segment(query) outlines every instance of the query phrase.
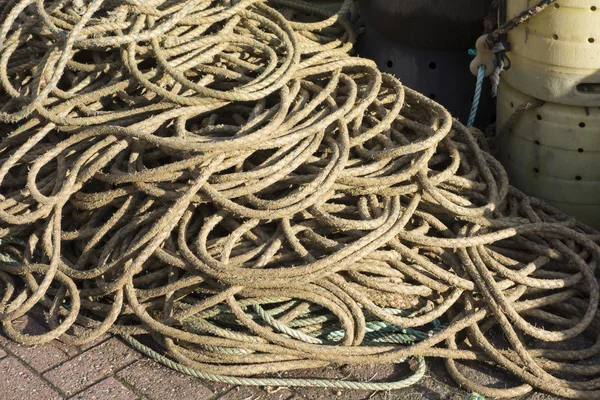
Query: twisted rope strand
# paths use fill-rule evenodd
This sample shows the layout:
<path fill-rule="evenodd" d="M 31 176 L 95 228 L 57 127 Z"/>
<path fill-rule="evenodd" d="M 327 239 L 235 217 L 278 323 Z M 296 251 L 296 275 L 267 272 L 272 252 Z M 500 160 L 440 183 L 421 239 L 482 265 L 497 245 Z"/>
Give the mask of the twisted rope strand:
<path fill-rule="evenodd" d="M 411 386 L 425 375 L 425 358 L 444 358 L 449 373 L 462 387 L 482 395 L 507 398 L 527 395 L 536 389 L 567 398 L 592 399 L 600 397 L 600 331 L 598 283 L 594 275 L 600 261 L 600 233 L 511 187 L 501 164 L 478 146 L 478 139 L 441 106 L 378 70 L 373 62 L 350 55 L 356 35 L 349 20 L 350 0 L 335 14 L 301 1 L 273 0 L 32 1 L 0 1 L 0 298 L 0 320 L 5 334 L 17 342 L 34 345 L 57 339 L 80 345 L 109 332 L 123 336 L 134 348 L 171 368 L 195 377 L 233 384 L 391 390 Z M 350 364 L 382 364 L 410 362 L 414 374 L 396 382 L 365 382 L 272 378 L 272 373 Z M 486 387 L 464 377 L 460 363 L 466 361 L 491 365 L 520 384 L 511 388 Z M 48 331 L 34 336 L 18 331 L 13 321 L 39 308 L 46 312 Z"/>

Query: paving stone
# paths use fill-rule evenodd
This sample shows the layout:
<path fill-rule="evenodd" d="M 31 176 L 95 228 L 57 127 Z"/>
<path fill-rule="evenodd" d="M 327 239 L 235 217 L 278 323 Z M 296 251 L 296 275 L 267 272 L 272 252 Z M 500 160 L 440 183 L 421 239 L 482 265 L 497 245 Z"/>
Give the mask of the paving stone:
<path fill-rule="evenodd" d="M 462 400 L 466 399 L 466 393 L 457 393 L 450 391 L 443 385 L 428 377 L 425 377 L 416 384 L 410 387 L 404 389 L 386 392 L 378 392 L 376 396 L 373 396 L 372 400 L 394 400 L 398 399 L 431 400 L 454 400 L 455 395 Z"/>
<path fill-rule="evenodd" d="M 111 337 L 109 334 L 105 334 L 90 342 L 83 345 L 78 346 L 74 346 L 69 344 L 64 340 L 59 339 L 58 344 L 62 350 L 66 352 L 71 357 L 73 357 L 93 347 L 94 347 L 107 340 Z M 75 325 L 67 331 L 67 334 L 76 336 L 87 330 L 87 329 L 77 325 Z"/>
<path fill-rule="evenodd" d="M 526 398 L 525 400 L 561 400 L 561 398 L 551 395 L 537 392 Z"/>
<path fill-rule="evenodd" d="M 503 389 L 518 386 L 519 382 L 515 380 L 512 376 L 507 373 L 504 373 L 501 369 L 493 367 L 492 365 L 481 362 L 464 361 L 462 362 L 457 362 L 457 366 L 460 372 L 469 380 L 488 387 Z"/>
<path fill-rule="evenodd" d="M 310 378 L 327 379 L 338 379 L 369 382 L 392 382 L 410 376 L 411 372 L 407 364 L 404 363 L 400 364 L 368 365 L 349 365 L 338 368 L 326 368 L 325 370 L 311 371 L 292 371 L 281 376 L 283 377 Z M 322 389 L 317 388 L 293 388 L 298 397 L 308 400 L 319 400 L 325 398 L 339 398 L 345 400 L 350 400 L 383 399 L 382 395 L 387 392 L 377 392 L 366 390 Z M 407 389 L 393 392 L 400 395 L 407 393 Z M 388 395 L 388 399 L 393 398 Z"/>
<path fill-rule="evenodd" d="M 234 385 L 227 384 L 219 382 L 207 381 L 202 381 L 203 385 L 209 389 L 215 396 L 223 395 L 234 387 Z"/>
<path fill-rule="evenodd" d="M 70 400 L 134 400 L 138 399 L 138 396 L 120 382 L 113 377 L 109 377 L 89 388 L 83 392 L 71 398 Z"/>
<path fill-rule="evenodd" d="M 424 377 L 419 382 L 412 386 L 405 389 L 380 393 L 385 396 L 378 396 L 372 400 L 389 399 L 412 399 L 435 400 L 453 400 L 457 399 L 464 400 L 467 393 L 459 388 L 447 373 L 442 361 L 440 360 L 430 359 L 427 363 L 428 368 Z"/>
<path fill-rule="evenodd" d="M 5 345 L 8 349 L 21 359 L 28 365 L 40 373 L 50 369 L 59 364 L 69 359 L 68 355 L 55 346 L 50 342 L 48 344 L 30 347 L 13 343 Z"/>
<path fill-rule="evenodd" d="M 39 377 L 35 375 L 23 365 L 20 361 L 13 357 L 7 357 L 0 361 L 0 397 L 3 400 L 21 400 L 25 399 L 48 400 L 59 400 L 63 399 L 58 393 Z"/>
<path fill-rule="evenodd" d="M 349 380 L 364 382 L 392 382 L 400 380 L 413 375 L 407 363 L 401 363 L 399 364 L 387 364 L 379 365 L 375 364 L 361 365 L 350 365 L 342 367 L 341 370 L 346 379 Z M 342 396 L 345 400 L 346 398 L 359 400 L 366 399 L 373 399 L 379 392 L 359 390 L 341 390 Z M 335 391 L 338 396 L 340 391 Z"/>
<path fill-rule="evenodd" d="M 342 367 L 341 370 L 342 374 L 353 380 L 375 382 L 387 382 L 401 379 L 411 372 L 407 364 L 369 364 L 367 365 L 347 365 Z"/>
<path fill-rule="evenodd" d="M 352 400 L 363 400 L 368 399 L 373 395 L 374 391 L 354 390 L 346 390 L 315 388 L 307 388 L 300 387 L 294 388 L 294 392 L 304 399 L 309 400 L 335 399 Z M 352 367 L 336 368 L 327 368 L 312 370 L 302 370 L 283 372 L 280 378 L 309 378 L 322 379 L 341 380 L 339 379 L 348 380 L 353 379 L 352 375 L 356 372 L 343 369 Z"/>
<path fill-rule="evenodd" d="M 110 375 L 141 357 L 139 354 L 129 347 L 115 338 L 111 339 L 81 354 L 56 368 L 45 373 L 43 376 L 68 395 L 72 395 L 84 389 L 98 381 Z"/>
<path fill-rule="evenodd" d="M 263 400 L 267 399 L 267 393 L 256 387 L 248 387 L 236 386 L 228 392 L 217 399 L 221 400 Z"/>
<path fill-rule="evenodd" d="M 69 356 L 57 346 L 58 342 L 54 341 L 46 344 L 35 346 L 29 346 L 21 345 L 1 335 L 0 336 L 0 344 L 14 354 L 32 368 L 39 372 L 45 371 L 69 359 Z M 30 316 L 23 316 L 13 322 L 15 329 L 29 335 L 39 335 L 49 331 L 34 319 Z"/>
<path fill-rule="evenodd" d="M 452 379 L 446 370 L 443 361 L 437 360 L 428 360 L 428 370 L 424 379 L 405 393 L 412 394 L 415 390 L 423 399 L 428 399 L 427 393 L 444 393 L 439 399 L 448 400 L 464 400 L 467 392 L 459 387 Z M 519 383 L 510 379 L 506 379 L 506 375 L 502 374 L 496 369 L 481 363 L 458 362 L 459 370 L 464 374 L 475 382 L 487 385 L 493 387 L 504 387 L 503 382 L 510 386 L 515 386 Z M 558 400 L 561 398 L 551 395 L 536 392 L 526 398 L 526 400 Z M 429 396 L 435 399 L 434 395 Z"/>
<path fill-rule="evenodd" d="M 296 400 L 301 400 L 302 398 L 294 393 L 288 388 L 277 388 L 269 387 L 265 388 L 253 387 L 235 386 L 227 393 L 218 397 L 219 400 L 289 400 L 293 398 Z"/>
<path fill-rule="evenodd" d="M 188 400 L 207 399 L 214 396 L 213 392 L 203 384 L 201 380 L 188 376 L 182 374 L 164 367 L 151 360 L 146 359 L 137 362 L 129 366 L 118 373 L 117 377 L 133 387 L 139 392 L 143 394 L 152 400 Z"/>
<path fill-rule="evenodd" d="M 286 388 L 280 387 L 281 388 L 271 387 L 265 387 L 260 389 L 266 393 L 269 400 L 288 400 L 297 395 L 290 388 Z"/>

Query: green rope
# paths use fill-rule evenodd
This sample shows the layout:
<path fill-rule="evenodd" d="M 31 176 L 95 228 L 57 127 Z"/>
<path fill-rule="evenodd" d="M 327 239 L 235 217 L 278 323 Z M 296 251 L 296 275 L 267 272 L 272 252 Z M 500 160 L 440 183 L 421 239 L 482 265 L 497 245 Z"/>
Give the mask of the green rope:
<path fill-rule="evenodd" d="M 2 262 L 13 265 L 17 265 L 21 263 L 20 262 L 9 255 L 8 254 L 4 254 L 0 252 L 0 262 Z M 12 238 L 0 238 L 0 246 L 4 244 L 15 244 L 23 246 L 26 244 L 21 240 Z"/>
<path fill-rule="evenodd" d="M 466 398 L 466 400 L 485 400 L 485 397 L 477 393 L 473 392 L 474 393 L 469 393 Z"/>
<path fill-rule="evenodd" d="M 478 72 L 475 92 L 474 96 L 471 110 L 467 125 L 469 127 L 473 126 L 476 118 L 479 106 L 483 88 L 483 82 L 484 82 L 486 66 L 482 64 L 478 68 Z M 469 54 L 473 56 L 477 55 L 477 49 L 470 49 Z"/>
<path fill-rule="evenodd" d="M 205 373 L 183 365 L 160 354 L 128 335 L 122 335 L 123 339 L 131 345 L 134 349 L 173 370 L 201 379 L 235 385 L 289 387 L 309 387 L 379 391 L 396 390 L 412 386 L 424 376 L 426 365 L 424 358 L 417 356 L 418 366 L 413 375 L 400 381 L 383 383 L 317 379 L 255 378 L 236 377 Z M 297 301 L 281 298 L 267 298 L 265 299 L 245 299 L 238 301 L 243 309 L 252 308 L 255 314 L 247 314 L 254 319 L 261 319 L 268 325 L 288 336 L 311 344 L 320 344 L 324 342 L 317 336 L 324 336 L 329 340 L 334 342 L 342 340 L 345 334 L 345 330 L 323 329 L 322 324 L 336 320 L 333 314 L 310 316 L 311 312 L 320 311 L 320 309 L 309 309 L 297 318 L 285 325 L 272 316 L 286 311 L 297 305 Z M 433 322 L 434 329 L 428 333 L 409 328 L 401 328 L 383 321 L 368 321 L 366 327 L 365 343 L 372 345 L 383 344 L 397 344 L 408 345 L 427 338 L 434 332 L 442 328 L 442 324 L 437 320 Z M 261 340 L 230 329 L 224 329 L 210 323 L 207 319 L 227 320 L 235 325 L 240 322 L 223 306 L 218 306 L 184 319 L 181 323 L 193 332 L 208 332 L 214 335 L 249 342 L 260 342 Z M 214 347 L 212 351 L 223 354 L 239 355 L 253 353 L 249 350 Z M 22 263 L 7 254 L 0 253 L 0 261 L 17 265 Z M 0 244 L 11 244 L 26 245 L 23 241 L 10 238 L 0 238 Z M 320 327 L 309 335 L 293 328 L 310 328 L 311 326 Z M 392 315 L 405 315 L 404 311 L 396 309 L 384 309 Z M 266 311 L 261 305 L 277 304 L 285 301 L 286 303 Z M 395 361 L 399 363 L 407 362 L 405 358 Z M 183 309 L 194 306 L 187 304 Z M 68 305 L 62 305 L 68 310 Z"/>
<path fill-rule="evenodd" d="M 418 366 L 413 375 L 405 379 L 394 382 L 365 382 L 338 380 L 312 379 L 280 378 L 252 378 L 236 377 L 205 373 L 186 366 L 170 359 L 162 355 L 130 336 L 126 335 L 122 335 L 123 339 L 135 349 L 156 361 L 169 368 L 184 374 L 201 379 L 234 385 L 252 386 L 297 387 L 328 388 L 377 391 L 386 391 L 403 389 L 411 386 L 417 383 L 424 375 L 426 371 L 426 365 L 425 360 L 421 357 L 415 357 L 418 362 Z"/>
<path fill-rule="evenodd" d="M 314 344 L 322 344 L 323 341 L 298 331 L 290 328 L 286 325 L 278 321 L 266 313 L 258 304 L 254 304 L 254 309 L 263 320 L 268 324 L 281 332 L 291 337 L 304 342 Z"/>

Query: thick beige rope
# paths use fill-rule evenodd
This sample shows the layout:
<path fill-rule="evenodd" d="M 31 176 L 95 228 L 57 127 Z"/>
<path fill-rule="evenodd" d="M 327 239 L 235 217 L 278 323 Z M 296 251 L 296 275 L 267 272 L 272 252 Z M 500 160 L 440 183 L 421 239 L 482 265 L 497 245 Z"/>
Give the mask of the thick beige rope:
<path fill-rule="evenodd" d="M 3 1 L 0 28 L 0 130 L 0 278 L 2 285 L 0 316 L 6 336 L 23 344 L 39 344 L 58 338 L 79 345 L 108 332 L 147 339 L 182 370 L 205 378 L 216 375 L 239 378 L 342 364 L 397 363 L 411 357 L 442 357 L 458 384 L 487 396 L 515 397 L 540 389 L 566 398 L 600 397 L 598 286 L 594 273 L 600 260 L 599 234 L 545 204 L 510 188 L 502 165 L 479 147 L 473 134 L 436 103 L 402 85 L 396 78 L 379 72 L 372 61 L 349 56 L 355 37 L 347 17 L 348 1 L 335 16 L 300 1 L 281 0 L 17 1 Z M 459 363 L 466 360 L 488 363 L 523 383 L 518 387 L 502 389 L 484 387 L 463 377 Z M 39 306 L 47 310 L 49 330 L 35 337 L 17 331 L 12 322 Z M 75 323 L 88 328 L 76 337 L 71 330 Z M 415 366 L 417 379 L 424 371 L 421 362 Z"/>

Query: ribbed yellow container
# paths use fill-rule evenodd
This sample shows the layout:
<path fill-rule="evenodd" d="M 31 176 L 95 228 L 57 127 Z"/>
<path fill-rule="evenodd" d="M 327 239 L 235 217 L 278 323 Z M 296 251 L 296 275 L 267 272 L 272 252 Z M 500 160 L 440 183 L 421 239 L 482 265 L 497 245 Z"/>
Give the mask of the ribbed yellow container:
<path fill-rule="evenodd" d="M 547 102 L 544 106 L 530 110 L 523 115 L 504 139 L 499 157 L 506 169 L 512 184 L 528 194 L 542 199 L 593 227 L 600 229 L 600 107 L 587 108 Z M 497 122 L 499 127 L 503 126 L 519 105 L 532 98 L 518 91 L 504 81 L 499 87 Z"/>
<path fill-rule="evenodd" d="M 524 93 L 539 99 L 563 104 L 594 107 L 600 106 L 600 0 L 560 0 L 508 33 L 508 39 L 513 49 L 509 54 L 513 66 L 504 74 L 507 82 Z M 528 0 L 507 0 L 507 15 L 509 19 L 532 6 L 535 2 Z"/>
<path fill-rule="evenodd" d="M 500 158 L 508 173 L 512 184 L 526 193 L 541 198 L 593 227 L 600 229 L 600 0 L 558 0 L 540 13 L 510 32 L 508 36 L 512 49 L 508 54 L 513 66 L 502 75 L 497 106 L 497 125 L 499 133 L 520 105 L 535 98 L 546 102 L 542 107 L 530 110 L 520 117 L 510 131 L 502 140 Z M 534 5 L 531 0 L 507 0 L 507 15 L 509 19 Z"/>

